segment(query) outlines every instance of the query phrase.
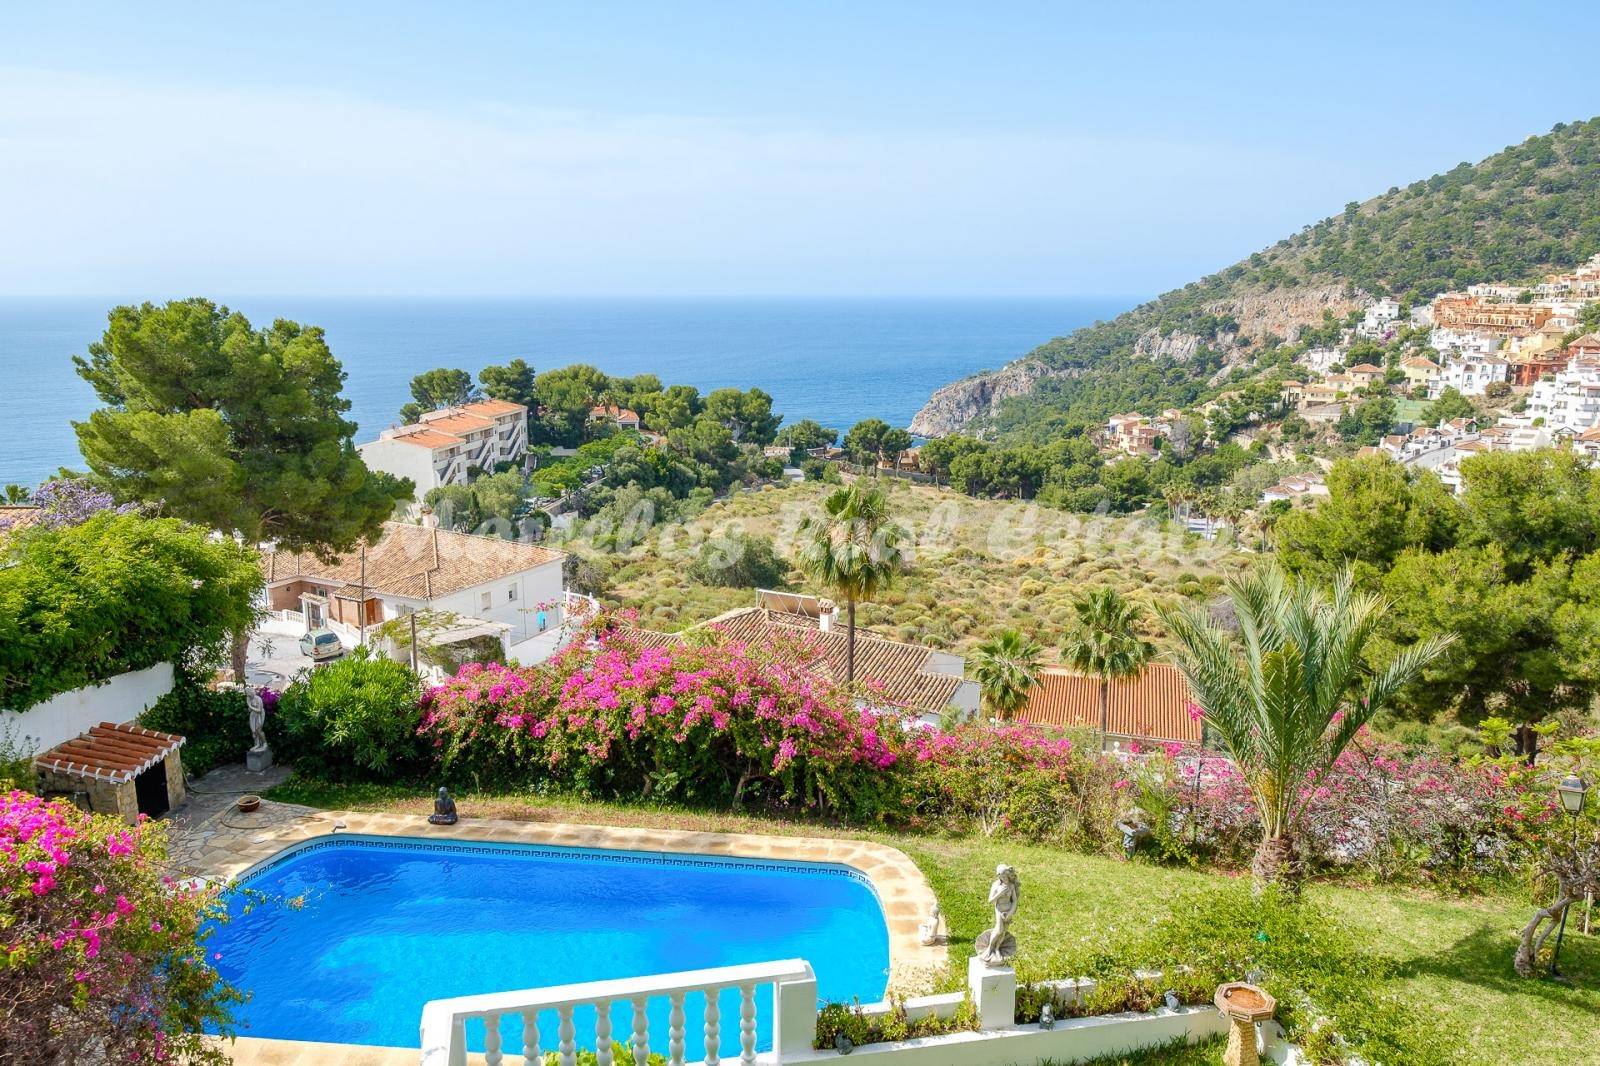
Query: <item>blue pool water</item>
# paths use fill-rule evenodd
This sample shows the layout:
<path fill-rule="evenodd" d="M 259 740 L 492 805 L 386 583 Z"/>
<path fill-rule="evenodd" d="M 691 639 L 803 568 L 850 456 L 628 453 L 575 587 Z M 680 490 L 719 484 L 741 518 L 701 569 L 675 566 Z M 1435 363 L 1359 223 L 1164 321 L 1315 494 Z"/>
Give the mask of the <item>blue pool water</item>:
<path fill-rule="evenodd" d="M 248 875 L 230 901 L 231 920 L 207 943 L 224 978 L 252 994 L 239 1013 L 241 1036 L 416 1047 L 421 1008 L 430 999 L 801 957 L 813 964 L 823 1001 L 879 1000 L 887 982 L 888 937 L 881 905 L 865 878 L 840 866 L 512 845 L 408 842 L 381 838 L 342 837 L 314 843 Z M 702 1058 L 703 996 L 686 1002 L 687 1056 Z M 738 1006 L 736 991 L 722 997 L 722 1053 L 736 1055 Z M 758 994 L 758 1047 L 771 1047 L 770 995 Z M 652 1046 L 666 1041 L 668 1002 L 651 1003 Z M 575 1016 L 580 1046 L 593 1046 L 594 1011 Z M 501 1025 L 506 1048 L 521 1049 L 521 1023 L 510 1017 Z M 613 1033 L 625 1041 L 632 1019 L 625 1004 L 614 1009 Z M 549 1011 L 540 1020 L 542 1046 L 553 1048 L 558 1019 Z M 482 1025 L 468 1028 L 469 1046 L 482 1049 Z"/>

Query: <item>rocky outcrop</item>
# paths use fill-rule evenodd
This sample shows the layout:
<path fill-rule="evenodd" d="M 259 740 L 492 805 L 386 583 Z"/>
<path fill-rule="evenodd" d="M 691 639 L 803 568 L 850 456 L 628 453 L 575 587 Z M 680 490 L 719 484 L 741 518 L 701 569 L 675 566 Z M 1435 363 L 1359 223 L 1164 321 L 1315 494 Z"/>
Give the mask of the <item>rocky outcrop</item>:
<path fill-rule="evenodd" d="M 999 370 L 982 373 L 940 388 L 912 420 L 909 427 L 911 434 L 923 437 L 940 437 L 959 432 L 976 420 L 994 413 L 1005 399 L 1030 393 L 1041 379 L 1059 374 L 1035 359 L 1023 359 L 1006 365 Z"/>
<path fill-rule="evenodd" d="M 1245 359 L 1248 347 L 1270 335 L 1291 342 L 1304 326 L 1320 324 L 1326 311 L 1340 318 L 1370 302 L 1370 296 L 1335 284 L 1267 290 L 1248 290 L 1207 304 L 1204 310 L 1217 317 L 1230 317 L 1237 326 L 1209 338 L 1183 331 L 1146 330 L 1134 343 L 1134 358 L 1189 360 L 1204 346 L 1221 351 L 1226 366 L 1216 377 L 1225 377 L 1230 366 Z M 1035 358 L 1026 357 L 995 371 L 979 374 L 939 389 L 911 421 L 910 432 L 921 437 L 945 436 L 963 430 L 977 420 L 996 412 L 1002 400 L 1031 393 L 1041 379 L 1085 372 L 1081 370 L 1053 370 Z"/>

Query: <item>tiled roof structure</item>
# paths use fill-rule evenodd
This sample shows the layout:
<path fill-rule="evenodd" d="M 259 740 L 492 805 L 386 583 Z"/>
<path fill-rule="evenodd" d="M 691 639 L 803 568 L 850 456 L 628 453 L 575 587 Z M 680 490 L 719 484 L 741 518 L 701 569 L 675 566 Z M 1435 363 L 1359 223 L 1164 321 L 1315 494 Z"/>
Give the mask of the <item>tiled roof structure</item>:
<path fill-rule="evenodd" d="M 1198 744 L 1202 736 L 1201 724 L 1190 716 L 1188 708 L 1193 699 L 1184 677 L 1174 666 L 1154 662 L 1136 679 L 1112 682 L 1109 689 L 1107 732 L 1112 735 Z M 1039 684 L 1030 691 L 1028 702 L 1017 716 L 1021 721 L 1057 728 L 1082 727 L 1100 728 L 1100 680 L 1058 668 L 1047 668 L 1040 673 Z"/>
<path fill-rule="evenodd" d="M 162 760 L 185 743 L 184 737 L 147 729 L 131 724 L 102 723 L 77 737 L 63 743 L 36 757 L 34 761 L 35 768 L 66 775 L 119 783 L 129 781 Z"/>
<path fill-rule="evenodd" d="M 429 599 L 512 575 L 564 558 L 564 553 L 531 544 L 416 525 L 386 522 L 380 539 L 366 548 L 364 561 L 360 548 L 326 563 L 307 553 L 263 551 L 261 564 L 267 583 L 306 579 L 336 582 L 359 591 L 364 583 L 368 592 L 417 599 Z"/>

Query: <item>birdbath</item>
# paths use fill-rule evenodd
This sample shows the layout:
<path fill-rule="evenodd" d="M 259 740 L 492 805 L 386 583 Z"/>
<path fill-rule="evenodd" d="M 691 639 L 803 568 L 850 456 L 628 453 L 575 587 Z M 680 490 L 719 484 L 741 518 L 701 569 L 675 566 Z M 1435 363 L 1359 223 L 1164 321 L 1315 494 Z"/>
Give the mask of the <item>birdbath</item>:
<path fill-rule="evenodd" d="M 1259 1066 L 1255 1029 L 1257 1023 L 1271 1018 L 1275 1012 L 1276 1000 L 1261 988 L 1242 982 L 1221 985 L 1215 993 L 1214 1002 L 1218 1009 L 1230 1022 L 1230 1031 L 1223 1066 Z"/>

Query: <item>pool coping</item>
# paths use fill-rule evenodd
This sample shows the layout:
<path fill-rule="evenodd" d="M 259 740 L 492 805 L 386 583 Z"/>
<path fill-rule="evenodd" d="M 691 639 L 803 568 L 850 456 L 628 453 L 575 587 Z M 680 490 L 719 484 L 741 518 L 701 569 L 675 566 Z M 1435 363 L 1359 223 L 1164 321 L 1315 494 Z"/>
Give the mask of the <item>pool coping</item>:
<path fill-rule="evenodd" d="M 900 850 L 874 841 L 711 832 L 661 828 L 608 826 L 463 817 L 454 826 L 432 826 L 422 816 L 375 812 L 315 811 L 284 828 L 215 845 L 207 856 L 207 877 L 231 882 L 303 842 L 344 832 L 354 835 L 445 841 L 509 843 L 661 854 L 698 854 L 747 859 L 824 863 L 850 867 L 868 880 L 881 905 L 889 935 L 890 989 L 917 991 L 949 962 L 945 944 L 923 945 L 918 928 L 937 903 L 930 883 L 912 860 Z M 417 1060 L 415 1049 L 278 1040 L 240 1036 L 229 1048 L 236 1066 L 300 1066 L 337 1062 L 360 1066 L 380 1066 Z"/>

